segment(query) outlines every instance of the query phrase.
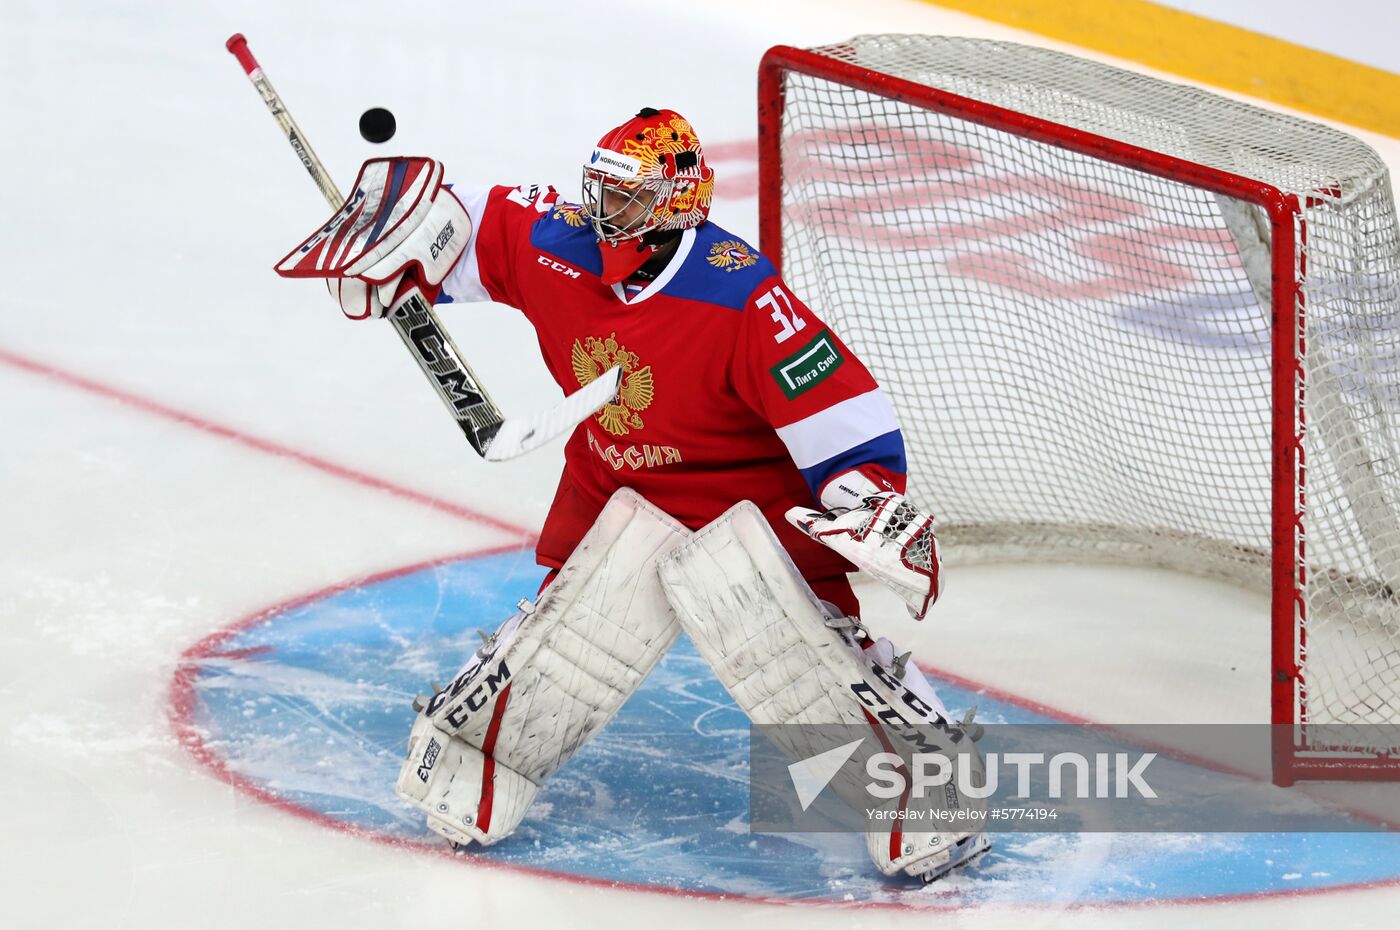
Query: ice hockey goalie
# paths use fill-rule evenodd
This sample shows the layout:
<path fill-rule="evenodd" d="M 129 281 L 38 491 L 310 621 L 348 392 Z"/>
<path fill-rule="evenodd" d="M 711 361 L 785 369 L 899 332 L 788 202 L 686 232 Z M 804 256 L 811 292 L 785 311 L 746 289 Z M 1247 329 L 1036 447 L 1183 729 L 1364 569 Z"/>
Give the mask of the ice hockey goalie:
<path fill-rule="evenodd" d="M 514 830 L 541 784 L 611 718 L 685 627 L 738 703 L 757 722 L 787 722 L 781 707 L 820 708 L 807 722 L 865 721 L 859 694 L 876 689 L 918 721 L 958 730 L 914 663 L 864 633 L 847 573 L 862 569 L 897 593 L 920 620 L 939 595 L 940 564 L 932 517 L 905 495 L 905 449 L 892 405 L 854 351 L 787 287 L 772 264 L 744 240 L 707 220 L 715 178 L 691 124 L 674 111 L 647 108 L 604 135 L 583 160 L 579 203 L 540 185 L 446 186 L 435 161 L 410 207 L 396 207 L 388 181 L 374 195 L 395 222 L 342 265 L 331 290 L 351 319 L 380 317 L 406 277 L 453 304 L 490 300 L 517 308 L 534 327 L 545 364 L 567 394 L 618 365 L 623 370 L 619 394 L 576 429 L 566 445 L 564 469 L 537 546 L 537 560 L 551 571 L 535 602 L 524 604 L 425 706 L 414 727 L 397 790 L 424 811 L 432 827 L 456 843 L 494 843 Z M 883 872 L 936 877 L 987 848 L 984 836 L 968 834 L 893 835 L 887 830 L 870 838 L 871 857 Z M 768 694 L 746 675 L 783 636 L 811 666 Z M 741 610 L 730 598 L 743 586 L 766 599 L 762 610 Z M 781 636 L 752 637 L 760 623 Z"/>

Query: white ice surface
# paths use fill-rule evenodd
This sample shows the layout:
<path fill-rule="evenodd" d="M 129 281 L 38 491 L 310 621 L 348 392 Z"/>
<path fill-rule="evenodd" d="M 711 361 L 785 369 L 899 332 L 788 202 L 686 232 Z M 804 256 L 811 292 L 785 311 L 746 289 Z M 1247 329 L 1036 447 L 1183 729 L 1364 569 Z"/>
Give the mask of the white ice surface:
<path fill-rule="evenodd" d="M 754 136 L 754 67 L 763 49 L 774 43 L 808 44 L 868 31 L 904 30 L 1034 39 L 909 0 L 663 4 L 619 1 L 427 4 L 415 2 L 186 3 L 9 0 L 0 11 L 0 89 L 3 93 L 0 352 L 38 361 L 447 503 L 435 507 L 204 431 L 0 361 L 0 729 L 0 927 L 420 927 L 450 920 L 481 927 L 789 926 L 1109 927 L 1378 926 L 1400 906 L 1397 888 L 1195 907 L 872 914 L 652 896 L 558 882 L 395 850 L 327 830 L 252 801 L 206 774 L 175 744 L 167 722 L 169 680 L 182 649 L 269 603 L 377 571 L 520 538 L 451 513 L 452 507 L 492 511 L 526 531 L 540 525 L 559 468 L 559 445 L 506 466 L 488 466 L 469 452 L 387 327 L 343 322 L 315 285 L 281 282 L 269 269 L 325 210 L 222 42 L 242 30 L 324 160 L 344 182 L 372 151 L 353 130 L 361 109 L 388 105 L 400 120 L 393 151 L 440 155 L 454 176 L 486 181 L 549 181 L 571 191 L 580 158 L 603 128 L 641 105 L 669 105 L 686 112 L 710 141 L 741 141 Z M 1065 569 L 981 568 L 960 573 L 935 621 L 898 632 L 932 663 L 1090 717 L 1264 719 L 1266 628 L 1261 604 L 1240 593 L 1180 577 Z M 498 399 L 512 409 L 537 411 L 556 398 L 527 328 L 510 310 L 446 308 L 445 320 Z M 755 233 L 754 201 L 722 197 L 714 218 L 747 236 Z M 1367 136 L 1396 167 L 1400 144 Z M 1066 676 L 1089 660 L 1101 674 Z"/>

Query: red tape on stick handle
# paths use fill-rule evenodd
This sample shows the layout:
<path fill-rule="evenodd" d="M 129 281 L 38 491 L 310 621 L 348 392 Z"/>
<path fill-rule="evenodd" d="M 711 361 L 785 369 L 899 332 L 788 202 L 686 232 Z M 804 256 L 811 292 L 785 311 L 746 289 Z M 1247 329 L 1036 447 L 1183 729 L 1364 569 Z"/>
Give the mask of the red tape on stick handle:
<path fill-rule="evenodd" d="M 256 61 L 248 47 L 246 38 L 240 33 L 235 33 L 226 41 L 226 47 L 236 58 L 246 73 L 250 74 L 259 67 Z"/>
<path fill-rule="evenodd" d="M 337 209 L 344 199 L 335 186 L 328 173 L 312 150 L 250 50 L 245 35 L 236 32 L 225 43 L 229 52 L 233 54 L 260 95 L 299 159 L 307 170 L 330 205 Z"/>

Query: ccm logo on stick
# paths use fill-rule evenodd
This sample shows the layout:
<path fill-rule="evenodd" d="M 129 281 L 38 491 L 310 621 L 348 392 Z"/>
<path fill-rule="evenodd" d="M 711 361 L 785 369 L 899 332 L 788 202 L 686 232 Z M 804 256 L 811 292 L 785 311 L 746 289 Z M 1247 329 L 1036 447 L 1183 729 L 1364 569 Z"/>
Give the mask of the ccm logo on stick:
<path fill-rule="evenodd" d="M 548 267 L 571 278 L 576 279 L 580 277 L 580 272 L 554 260 L 540 254 L 537 258 L 538 263 Z"/>

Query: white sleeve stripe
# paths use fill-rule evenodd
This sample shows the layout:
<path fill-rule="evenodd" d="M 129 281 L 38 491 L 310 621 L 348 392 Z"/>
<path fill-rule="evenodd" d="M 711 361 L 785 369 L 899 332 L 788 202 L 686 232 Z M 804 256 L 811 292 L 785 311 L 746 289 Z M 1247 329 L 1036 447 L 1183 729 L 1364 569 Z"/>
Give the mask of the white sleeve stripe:
<path fill-rule="evenodd" d="M 454 186 L 452 189 L 464 207 L 471 222 L 472 232 L 464 253 L 442 285 L 443 291 L 455 301 L 467 302 L 486 301 L 491 299 L 480 279 L 480 272 L 477 255 L 477 235 L 490 191 L 489 187 Z"/>
<path fill-rule="evenodd" d="M 898 423 L 892 404 L 881 389 L 877 388 L 870 392 L 847 399 L 812 415 L 775 430 L 787 447 L 794 462 L 800 469 L 810 468 L 865 442 L 899 429 Z"/>

